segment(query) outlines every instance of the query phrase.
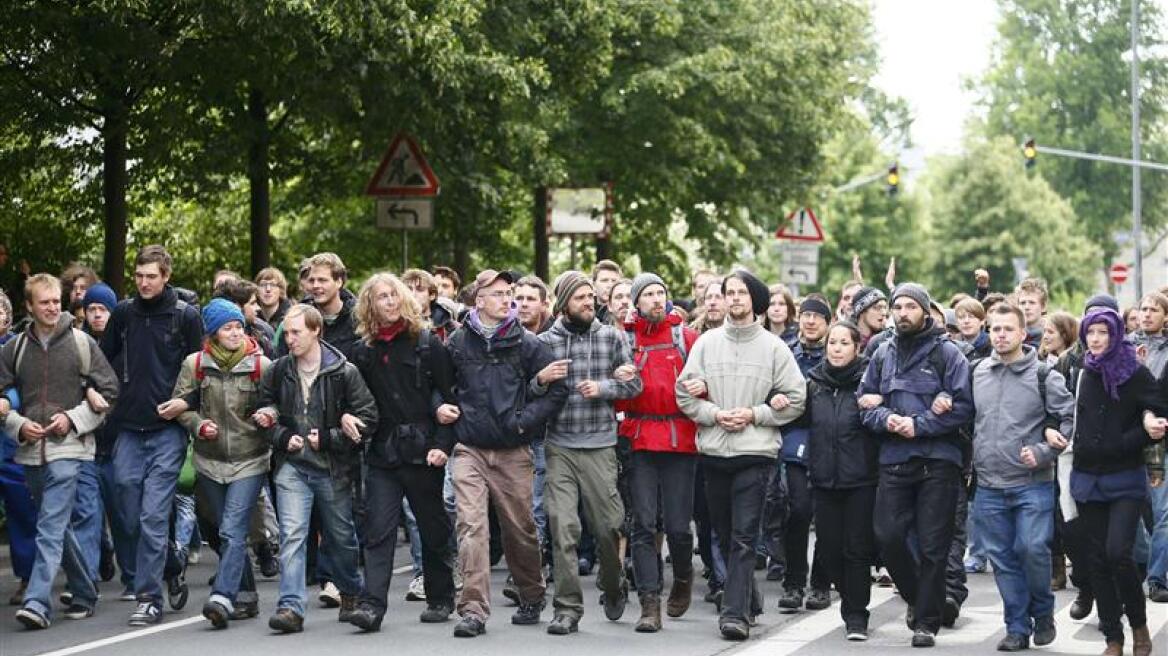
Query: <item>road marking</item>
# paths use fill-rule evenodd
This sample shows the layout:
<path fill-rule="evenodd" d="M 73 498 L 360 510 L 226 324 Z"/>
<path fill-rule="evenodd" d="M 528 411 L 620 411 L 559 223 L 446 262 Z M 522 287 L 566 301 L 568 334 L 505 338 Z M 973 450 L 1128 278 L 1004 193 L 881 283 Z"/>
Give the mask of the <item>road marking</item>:
<path fill-rule="evenodd" d="M 736 656 L 786 656 L 832 633 L 839 633 L 842 643 L 844 626 L 839 614 L 838 599 L 827 610 L 809 612 L 801 611 L 805 616 L 791 623 L 778 625 L 773 632 L 754 644 L 741 651 L 736 652 Z M 894 598 L 894 594 L 891 589 L 873 587 L 869 609 L 873 610 Z"/>
<path fill-rule="evenodd" d="M 43 653 L 36 656 L 66 656 L 99 648 L 142 637 L 194 624 L 207 621 L 200 615 L 172 622 L 168 622 L 158 625 L 94 641 Z"/>

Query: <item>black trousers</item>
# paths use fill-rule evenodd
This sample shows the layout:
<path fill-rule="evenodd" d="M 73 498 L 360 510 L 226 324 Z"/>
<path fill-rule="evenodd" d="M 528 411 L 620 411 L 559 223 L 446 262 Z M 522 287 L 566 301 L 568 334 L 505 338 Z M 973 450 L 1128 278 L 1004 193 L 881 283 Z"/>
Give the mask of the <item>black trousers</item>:
<path fill-rule="evenodd" d="M 692 561 L 694 538 L 690 530 L 690 522 L 693 514 L 694 485 L 697 456 L 691 454 L 661 453 L 637 451 L 632 453 L 629 477 L 634 521 L 631 542 L 636 587 L 639 594 L 656 593 L 660 588 L 660 574 L 658 570 L 658 553 L 655 540 L 659 514 L 663 521 L 664 531 L 672 559 L 674 579 L 691 579 L 693 571 Z"/>
<path fill-rule="evenodd" d="M 774 463 L 738 466 L 710 466 L 705 469 L 707 500 L 714 528 L 726 561 L 727 572 L 720 618 L 743 621 L 762 612 L 762 595 L 758 590 L 754 575 L 755 551 L 754 546 L 762 519 L 767 487 L 774 472 Z"/>
<path fill-rule="evenodd" d="M 361 599 L 383 614 L 387 607 L 387 597 L 392 575 L 397 532 L 402 519 L 402 498 L 406 498 L 414 512 L 421 538 L 424 584 L 428 606 L 454 606 L 454 588 L 452 568 L 452 555 L 449 550 L 452 527 L 443 503 L 444 468 L 408 464 L 392 469 L 369 467 L 365 487 L 367 513 L 364 517 L 366 590 Z"/>
<path fill-rule="evenodd" d="M 916 628 L 923 628 L 935 633 L 940 629 L 942 610 L 946 589 L 946 572 L 948 556 L 953 540 L 954 522 L 961 472 L 959 465 L 943 460 L 914 458 L 905 463 L 882 466 L 877 492 L 875 515 L 875 532 L 885 563 L 901 595 L 915 610 Z M 910 533 L 916 536 L 916 550 L 910 544 Z"/>
<path fill-rule="evenodd" d="M 864 486 L 855 488 L 837 489 L 813 488 L 817 540 L 816 544 L 817 562 L 822 564 L 841 596 L 841 616 L 848 627 L 860 626 L 867 627 L 869 615 L 867 608 L 871 594 L 870 568 L 877 560 L 873 522 L 876 494 L 876 486 Z"/>
<path fill-rule="evenodd" d="M 963 605 L 968 596 L 967 578 L 964 567 L 964 559 L 968 541 L 967 524 L 970 502 L 969 488 L 962 480 L 958 487 L 953 538 L 948 555 L 946 570 L 946 596 L 955 600 L 959 605 Z"/>
<path fill-rule="evenodd" d="M 783 468 L 787 481 L 787 498 L 788 510 L 781 539 L 786 560 L 786 566 L 783 585 L 785 589 L 804 589 L 807 584 L 809 565 L 809 537 L 813 514 L 812 492 L 807 468 L 803 465 L 787 462 Z M 827 573 L 819 562 L 817 545 L 811 568 L 811 587 L 815 590 L 829 590 L 830 584 Z"/>
<path fill-rule="evenodd" d="M 1142 580 L 1133 557 L 1134 540 L 1145 500 L 1133 499 L 1120 499 L 1105 503 L 1077 503 L 1080 516 L 1075 522 L 1080 524 L 1087 541 L 1087 554 L 1101 628 L 1108 642 L 1124 642 L 1121 615 L 1126 615 L 1132 629 L 1146 626 L 1146 600 L 1143 593 Z"/>

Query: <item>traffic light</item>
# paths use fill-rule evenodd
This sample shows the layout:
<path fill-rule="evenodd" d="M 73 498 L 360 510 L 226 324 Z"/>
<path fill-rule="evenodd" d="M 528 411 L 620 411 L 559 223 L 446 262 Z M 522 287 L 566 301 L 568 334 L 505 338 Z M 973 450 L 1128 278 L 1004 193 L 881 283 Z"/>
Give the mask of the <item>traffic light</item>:
<path fill-rule="evenodd" d="M 889 196 L 894 196 L 897 194 L 900 180 L 897 162 L 893 162 L 889 167 L 886 179 L 886 189 Z"/>
<path fill-rule="evenodd" d="M 1038 152 L 1034 138 L 1028 138 L 1023 145 L 1023 153 L 1025 160 L 1025 168 L 1030 169 L 1034 167 L 1036 163 L 1036 159 Z"/>

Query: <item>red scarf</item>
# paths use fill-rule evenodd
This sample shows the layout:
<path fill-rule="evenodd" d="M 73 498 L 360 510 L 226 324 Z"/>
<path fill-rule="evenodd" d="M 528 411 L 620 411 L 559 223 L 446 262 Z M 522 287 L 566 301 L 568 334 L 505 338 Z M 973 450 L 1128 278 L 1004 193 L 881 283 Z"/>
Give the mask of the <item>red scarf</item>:
<path fill-rule="evenodd" d="M 376 339 L 387 343 L 391 342 L 406 329 L 407 323 L 403 318 L 387 326 L 379 327 Z"/>

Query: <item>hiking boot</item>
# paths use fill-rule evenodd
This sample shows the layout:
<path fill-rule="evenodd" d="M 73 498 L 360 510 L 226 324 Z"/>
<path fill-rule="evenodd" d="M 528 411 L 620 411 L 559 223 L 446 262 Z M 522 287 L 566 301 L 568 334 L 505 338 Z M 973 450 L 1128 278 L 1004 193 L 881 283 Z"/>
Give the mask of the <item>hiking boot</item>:
<path fill-rule="evenodd" d="M 1094 600 L 1092 595 L 1080 591 L 1070 607 L 1069 612 L 1069 616 L 1074 620 L 1082 620 L 1089 616 L 1093 610 Z"/>
<path fill-rule="evenodd" d="M 384 616 L 370 604 L 362 603 L 351 610 L 344 621 L 367 632 L 374 632 L 379 631 Z"/>
<path fill-rule="evenodd" d="M 453 607 L 447 604 L 429 605 L 420 615 L 420 621 L 423 623 L 441 623 L 447 621 L 454 610 Z"/>
<path fill-rule="evenodd" d="M 828 608 L 831 604 L 831 600 L 830 591 L 824 590 L 819 590 L 812 588 L 806 600 L 805 605 L 805 609 L 816 611 Z"/>
<path fill-rule="evenodd" d="M 778 608 L 781 613 L 794 613 L 803 607 L 804 597 L 803 590 L 798 588 L 789 588 L 784 590 L 782 597 L 778 600 Z"/>
<path fill-rule="evenodd" d="M 540 622 L 540 616 L 547 602 L 542 597 L 536 601 L 528 603 L 520 603 L 517 609 L 511 618 L 511 623 L 517 625 L 534 625 Z"/>
<path fill-rule="evenodd" d="M 134 612 L 129 616 L 128 623 L 131 626 L 144 626 L 161 623 L 162 618 L 162 609 L 152 601 L 140 601 Z"/>
<path fill-rule="evenodd" d="M 231 614 L 225 606 L 217 601 L 209 600 L 204 605 L 202 609 L 202 615 L 211 622 L 214 629 L 223 629 L 227 627 Z"/>
<path fill-rule="evenodd" d="M 674 577 L 671 588 L 666 604 L 666 611 L 668 616 L 672 618 L 682 617 L 690 607 L 692 599 L 692 571 L 690 576 L 685 578 Z"/>
<path fill-rule="evenodd" d="M 1033 641 L 1036 646 L 1043 646 L 1051 644 L 1057 638 L 1057 631 L 1053 616 L 1044 616 L 1036 619 L 1034 628 Z"/>
<path fill-rule="evenodd" d="M 643 633 L 653 633 L 659 631 L 662 627 L 659 596 L 653 593 L 640 594 L 641 615 L 635 626 L 635 631 Z"/>
<path fill-rule="evenodd" d="M 1009 652 L 1014 652 L 1029 649 L 1029 638 L 1025 635 L 1009 633 L 997 644 L 996 651 Z"/>
<path fill-rule="evenodd" d="M 426 595 L 424 585 L 424 576 L 420 574 L 413 578 L 408 588 L 405 598 L 408 601 L 426 601 Z"/>
<path fill-rule="evenodd" d="M 579 620 L 573 616 L 565 615 L 556 615 L 553 620 L 547 627 L 547 633 L 551 635 L 567 635 L 578 631 L 578 626 Z"/>
<path fill-rule="evenodd" d="M 604 612 L 607 619 L 614 622 L 619 620 L 623 615 L 627 604 L 629 587 L 627 580 L 622 579 L 617 595 L 606 595 L 604 606 Z"/>
<path fill-rule="evenodd" d="M 14 618 L 21 623 L 26 629 L 35 630 L 47 629 L 51 624 L 49 618 L 35 609 L 28 607 L 24 607 L 17 611 Z"/>
<path fill-rule="evenodd" d="M 327 608 L 336 608 L 340 606 L 341 600 L 340 591 L 333 582 L 327 582 L 322 586 L 318 595 L 318 599 L 322 607 Z"/>
<path fill-rule="evenodd" d="M 1133 630 L 1133 637 L 1132 652 L 1133 656 L 1151 656 L 1152 652 L 1152 639 L 1146 623 L 1144 626 Z"/>
<path fill-rule="evenodd" d="M 476 637 L 486 632 L 485 622 L 476 616 L 472 615 L 466 615 L 456 624 L 453 630 L 454 637 Z"/>
<path fill-rule="evenodd" d="M 290 633 L 301 632 L 303 629 L 303 617 L 298 614 L 290 608 L 278 608 L 274 614 L 269 619 L 268 624 L 271 629 L 284 633 Z"/>
<path fill-rule="evenodd" d="M 915 631 L 911 641 L 912 648 L 930 648 L 935 646 L 935 633 L 924 628 L 920 628 Z"/>
<path fill-rule="evenodd" d="M 1108 641 L 1106 645 L 1105 651 L 1103 652 L 1103 656 L 1123 656 L 1123 642 L 1114 642 Z"/>
<path fill-rule="evenodd" d="M 357 605 L 357 600 L 356 596 L 342 594 L 338 615 L 338 621 L 344 623 L 349 623 L 353 613 L 356 609 Z"/>
<path fill-rule="evenodd" d="M 750 627 L 746 621 L 734 619 L 724 619 L 719 622 L 719 630 L 723 638 L 734 641 L 743 641 L 749 639 Z"/>

